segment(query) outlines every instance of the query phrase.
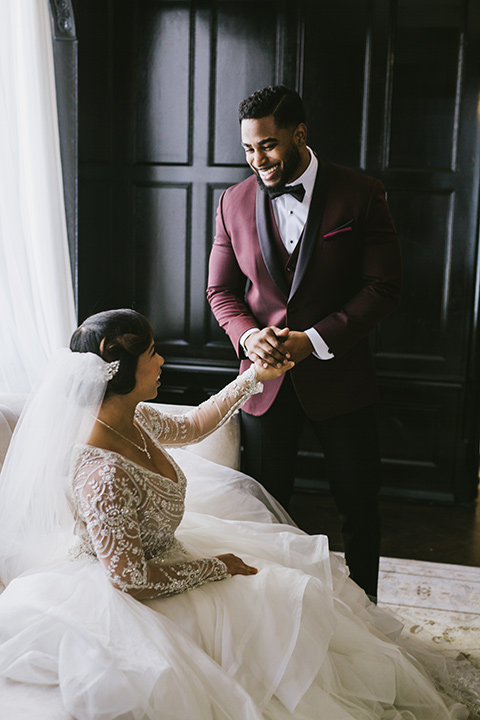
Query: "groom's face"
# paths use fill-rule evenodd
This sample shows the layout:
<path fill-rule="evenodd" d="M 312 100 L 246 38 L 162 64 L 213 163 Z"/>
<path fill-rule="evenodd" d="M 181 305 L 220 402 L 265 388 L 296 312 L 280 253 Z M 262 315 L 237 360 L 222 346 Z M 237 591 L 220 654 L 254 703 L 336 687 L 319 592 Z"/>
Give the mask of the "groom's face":
<path fill-rule="evenodd" d="M 302 174 L 308 165 L 309 157 L 305 144 L 306 132 L 305 124 L 301 123 L 295 128 L 278 128 L 272 115 L 257 119 L 242 120 L 241 129 L 242 145 L 245 151 L 247 162 L 255 173 L 260 187 L 267 192 L 277 191 L 287 183 L 292 182 Z"/>

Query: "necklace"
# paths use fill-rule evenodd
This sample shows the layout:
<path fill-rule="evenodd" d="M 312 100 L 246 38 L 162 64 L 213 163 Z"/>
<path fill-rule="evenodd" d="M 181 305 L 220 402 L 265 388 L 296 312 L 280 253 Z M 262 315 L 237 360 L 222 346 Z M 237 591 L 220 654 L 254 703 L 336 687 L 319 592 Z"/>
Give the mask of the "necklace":
<path fill-rule="evenodd" d="M 95 420 L 103 425 L 129 443 L 134 446 L 140 451 L 145 454 L 146 454 L 147 458 L 151 460 L 151 455 L 148 450 L 145 438 L 139 426 L 134 425 L 139 432 L 142 439 L 143 444 L 143 448 L 139 445 L 125 436 L 109 425 L 97 417 L 96 416 Z"/>

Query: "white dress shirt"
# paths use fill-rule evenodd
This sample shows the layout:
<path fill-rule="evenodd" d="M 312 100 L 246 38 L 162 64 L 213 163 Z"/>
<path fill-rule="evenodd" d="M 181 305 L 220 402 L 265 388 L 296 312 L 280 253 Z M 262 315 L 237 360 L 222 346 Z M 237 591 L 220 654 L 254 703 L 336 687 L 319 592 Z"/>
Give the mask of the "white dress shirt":
<path fill-rule="evenodd" d="M 278 230 L 283 243 L 288 253 L 291 254 L 295 249 L 301 236 L 307 220 L 317 172 L 318 168 L 318 161 L 316 157 L 308 147 L 310 155 L 310 162 L 304 173 L 292 183 L 288 183 L 285 187 L 289 187 L 302 184 L 305 190 L 305 195 L 301 203 L 293 196 L 287 193 L 276 198 L 272 199 L 273 213 Z"/>
<path fill-rule="evenodd" d="M 311 149 L 307 147 L 310 155 L 310 162 L 303 174 L 292 183 L 287 183 L 286 187 L 302 184 L 305 190 L 305 195 L 301 203 L 295 197 L 287 193 L 271 200 L 273 212 L 278 231 L 286 250 L 290 254 L 294 251 L 301 237 L 307 220 L 318 168 L 318 161 Z M 313 327 L 305 330 L 314 348 L 313 355 L 319 359 L 326 360 L 335 357 L 329 350 L 327 345 L 318 332 Z M 251 328 L 242 335 L 240 343 L 245 351 L 244 342 L 250 334 L 258 330 L 258 328 Z"/>

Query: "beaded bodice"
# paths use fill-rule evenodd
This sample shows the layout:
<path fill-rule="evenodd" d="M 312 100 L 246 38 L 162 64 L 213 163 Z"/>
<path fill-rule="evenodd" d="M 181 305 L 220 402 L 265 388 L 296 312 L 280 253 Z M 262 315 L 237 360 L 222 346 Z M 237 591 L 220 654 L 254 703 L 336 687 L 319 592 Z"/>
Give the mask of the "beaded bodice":
<path fill-rule="evenodd" d="M 95 519 L 108 519 L 109 533 L 104 526 L 99 534 L 108 541 L 117 539 L 115 535 L 120 534 L 123 543 L 134 542 L 137 534 L 147 561 L 159 555 L 165 556 L 171 552 L 176 528 L 180 524 L 184 511 L 186 480 L 182 470 L 171 460 L 177 475 L 176 482 L 140 466 L 116 453 L 89 446 L 78 446 L 77 451 L 78 462 L 74 482 L 77 516 L 77 533 L 80 539 L 79 551 L 94 555 L 98 546 L 90 532 Z M 96 509 L 95 517 L 91 517 L 89 510 L 93 505 Z"/>
<path fill-rule="evenodd" d="M 197 558 L 190 555 L 175 537 L 175 532 L 183 517 L 186 486 L 185 476 L 177 464 L 169 457 L 175 471 L 176 479 L 172 480 L 146 468 L 114 452 L 89 445 L 77 445 L 73 456 L 71 480 L 78 541 L 71 553 L 76 557 L 90 557 L 99 559 L 115 586 L 140 598 L 146 598 L 177 593 L 211 580 L 221 579 L 227 575 L 225 564 L 217 558 Z M 143 403 L 137 407 L 135 418 L 159 449 L 163 452 L 162 444 L 181 445 L 197 441 L 214 431 L 250 396 L 261 389 L 253 371 L 247 371 L 220 393 L 185 415 L 169 416 Z"/>

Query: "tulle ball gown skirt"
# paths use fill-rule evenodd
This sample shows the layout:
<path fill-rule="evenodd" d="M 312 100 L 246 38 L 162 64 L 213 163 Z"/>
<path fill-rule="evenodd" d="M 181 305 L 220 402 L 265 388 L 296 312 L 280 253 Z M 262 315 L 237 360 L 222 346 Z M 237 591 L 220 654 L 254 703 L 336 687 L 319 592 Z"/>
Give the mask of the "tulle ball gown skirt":
<path fill-rule="evenodd" d="M 422 665 L 408 652 L 399 638 L 401 627 L 397 620 L 370 603 L 363 592 L 348 578 L 343 562 L 330 554 L 325 536 L 310 536 L 275 517 L 265 505 L 261 490 L 238 473 L 180 454 L 177 458 L 189 476 L 187 511 L 177 535 L 193 554 L 210 555 L 233 552 L 260 570 L 257 575 L 232 577 L 200 586 L 182 594 L 140 602 L 115 589 L 97 561 L 68 559 L 44 570 L 19 577 L 0 595 L 0 675 L 19 682 L 58 686 L 65 713 L 79 720 L 400 720 L 463 720 L 469 716 L 464 707 L 439 694 Z"/>

